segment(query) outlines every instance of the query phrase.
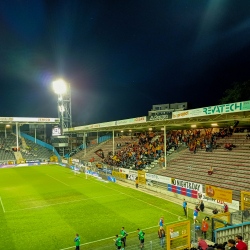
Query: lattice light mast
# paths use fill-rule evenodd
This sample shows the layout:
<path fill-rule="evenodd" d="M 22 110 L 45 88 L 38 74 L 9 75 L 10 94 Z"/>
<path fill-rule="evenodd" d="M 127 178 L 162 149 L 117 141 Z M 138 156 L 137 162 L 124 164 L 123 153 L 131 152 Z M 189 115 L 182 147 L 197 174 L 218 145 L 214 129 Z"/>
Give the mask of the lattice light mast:
<path fill-rule="evenodd" d="M 58 96 L 58 116 L 60 119 L 60 126 L 62 130 L 62 134 L 63 134 L 65 129 L 67 128 L 71 128 L 72 126 L 72 122 L 71 103 L 71 93 L 70 84 L 65 82 L 63 79 L 59 79 L 55 81 L 53 81 L 53 87 L 54 91 Z"/>

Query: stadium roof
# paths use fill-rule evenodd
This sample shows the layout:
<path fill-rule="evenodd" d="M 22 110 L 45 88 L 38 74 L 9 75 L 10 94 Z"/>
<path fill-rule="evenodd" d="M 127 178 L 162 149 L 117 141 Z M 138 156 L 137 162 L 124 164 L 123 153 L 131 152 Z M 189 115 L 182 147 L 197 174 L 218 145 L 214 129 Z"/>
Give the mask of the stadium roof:
<path fill-rule="evenodd" d="M 179 129 L 183 129 L 221 127 L 232 126 L 235 120 L 237 120 L 240 122 L 239 126 L 250 126 L 250 100 L 245 102 L 240 102 L 209 107 L 187 110 L 182 111 L 178 111 L 164 115 L 158 116 L 146 116 L 122 120 L 102 123 L 83 126 L 76 127 L 64 130 L 65 133 L 80 133 L 87 132 L 108 131 L 112 131 L 141 130 L 145 130 L 151 127 L 160 130 L 165 126 L 167 130 Z"/>
<path fill-rule="evenodd" d="M 0 124 L 7 124 L 12 125 L 17 123 L 20 124 L 58 124 L 60 123 L 60 119 L 58 118 L 42 118 L 24 117 L 0 117 Z"/>

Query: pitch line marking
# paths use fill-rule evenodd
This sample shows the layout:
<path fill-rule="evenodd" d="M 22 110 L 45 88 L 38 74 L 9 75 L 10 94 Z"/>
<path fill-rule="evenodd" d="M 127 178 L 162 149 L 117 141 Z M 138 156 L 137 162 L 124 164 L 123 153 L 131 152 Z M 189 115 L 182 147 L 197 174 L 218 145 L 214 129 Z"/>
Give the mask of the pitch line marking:
<path fill-rule="evenodd" d="M 178 219 L 179 221 L 179 217 L 180 217 L 182 216 L 173 213 L 167 210 L 163 209 L 159 207 L 144 201 L 140 199 L 134 197 L 130 195 L 114 189 L 110 187 L 100 184 L 102 183 L 96 182 L 97 183 L 101 185 L 111 189 L 115 191 L 128 196 L 144 203 L 159 209 L 166 212 L 176 216 Z"/>
<path fill-rule="evenodd" d="M 85 243 L 84 244 L 80 244 L 80 246 L 86 245 L 98 242 L 105 240 L 112 239 L 115 237 L 113 236 L 111 237 L 110 237 L 94 241 Z M 146 230 L 158 227 L 160 226 L 154 226 L 152 227 L 147 228 L 143 229 L 140 230 Z M 70 247 L 61 249 L 59 250 L 65 250 L 73 248 L 75 248 L 75 246 Z M 179 222 L 179 219 L 178 221 L 174 221 L 169 223 L 164 224 L 166 223 L 163 224 L 166 225 L 174 223 Z M 132 231 L 134 232 L 129 232 L 128 234 L 136 233 L 138 231 Z"/>
<path fill-rule="evenodd" d="M 59 182 L 63 183 L 64 185 L 69 186 L 69 185 L 51 176 L 47 174 L 46 175 L 58 181 Z"/>
<path fill-rule="evenodd" d="M 27 208 L 14 210 L 6 211 L 6 213 L 9 212 L 13 212 L 17 211 L 26 210 L 38 208 L 47 207 L 57 205 L 71 203 L 81 201 L 93 199 L 97 199 L 106 197 L 110 196 L 114 196 L 114 194 L 110 195 L 103 196 L 97 197 L 95 197 L 83 199 L 71 201 L 58 203 L 45 205 L 41 206 Z"/>
<path fill-rule="evenodd" d="M 0 200 L 4 213 L 6 212 L 1 198 L 0 196 Z"/>

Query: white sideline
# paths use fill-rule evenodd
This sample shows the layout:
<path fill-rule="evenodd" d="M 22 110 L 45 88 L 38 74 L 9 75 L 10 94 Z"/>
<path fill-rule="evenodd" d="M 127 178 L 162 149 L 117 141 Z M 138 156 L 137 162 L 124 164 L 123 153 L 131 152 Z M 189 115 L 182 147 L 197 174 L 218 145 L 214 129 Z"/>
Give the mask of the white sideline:
<path fill-rule="evenodd" d="M 184 216 L 180 216 L 169 211 L 161 208 L 159 207 L 144 201 L 140 199 L 134 197 L 130 195 L 114 189 L 105 185 L 100 184 L 102 183 L 96 182 L 97 183 L 103 186 L 111 189 L 120 193 L 128 196 L 142 202 L 146 204 L 154 207 L 166 212 L 171 214 L 177 216 L 177 217 L 180 222 L 181 218 L 181 217 L 185 217 Z"/>
<path fill-rule="evenodd" d="M 178 220 L 180 221 L 182 217 L 183 217 L 185 216 L 180 216 L 169 211 L 156 206 L 152 204 L 146 202 L 140 199 L 136 198 L 132 196 L 117 190 L 107 186 L 108 185 L 104 185 L 99 182 L 95 182 L 98 183 L 98 184 L 103 186 L 105 187 L 113 190 L 120 193 L 128 196 L 135 199 L 140 201 L 144 203 L 159 209 L 166 212 L 171 214 L 177 216 Z M 56 169 L 59 169 L 65 172 L 69 172 L 67 171 L 65 171 L 59 168 Z M 92 179 L 88 179 L 89 181 L 93 181 L 93 179 L 91 180 Z"/>
<path fill-rule="evenodd" d="M 47 174 L 46 175 L 62 183 L 67 186 L 69 186 L 69 185 L 51 176 Z"/>
<path fill-rule="evenodd" d="M 106 197 L 111 196 L 115 196 L 113 195 L 107 195 L 105 196 L 95 197 L 83 199 L 71 201 L 58 203 L 51 204 L 40 206 L 27 208 L 14 210 L 6 211 L 6 213 L 9 212 L 13 212 L 17 211 L 26 210 L 38 208 L 47 207 L 57 205 L 71 203 L 81 201 L 93 199 L 97 199 Z"/>
<path fill-rule="evenodd" d="M 113 237 L 110 237 L 94 241 L 85 243 L 84 244 L 80 244 L 80 246 L 87 245 L 93 243 L 99 242 L 105 240 L 111 239 L 115 237 L 116 236 L 111 236 Z M 164 225 L 172 224 L 173 223 L 180 222 L 179 219 L 178 221 L 175 221 L 168 223 L 165 224 L 164 222 Z M 70 247 L 61 249 L 59 250 L 64 250 L 74 248 L 76 247 L 74 246 Z M 140 230 L 146 230 L 151 229 L 159 226 L 154 226 L 152 227 L 147 228 L 143 229 Z M 136 233 L 138 231 L 132 231 L 134 232 L 129 232 L 128 234 Z"/>
<path fill-rule="evenodd" d="M 5 213 L 4 205 L 3 205 L 1 197 L 0 198 L 1 203 L 4 213 Z"/>

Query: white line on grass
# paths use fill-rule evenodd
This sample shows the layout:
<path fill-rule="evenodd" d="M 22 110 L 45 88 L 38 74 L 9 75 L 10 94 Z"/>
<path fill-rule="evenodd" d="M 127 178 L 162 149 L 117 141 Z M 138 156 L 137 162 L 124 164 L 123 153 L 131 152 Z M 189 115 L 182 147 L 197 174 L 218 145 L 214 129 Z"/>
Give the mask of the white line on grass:
<path fill-rule="evenodd" d="M 84 244 L 80 244 L 80 246 L 86 245 L 98 242 L 105 240 L 112 239 L 115 237 L 113 236 L 111 237 L 110 237 L 94 241 L 85 243 Z M 146 230 L 158 227 L 159 226 L 154 226 L 152 227 L 146 228 L 144 229 L 140 229 L 142 230 Z M 74 248 L 76 247 L 74 246 L 70 247 L 61 249 L 59 250 L 64 250 Z M 166 224 L 165 223 L 163 224 L 168 225 L 174 223 L 179 222 L 179 219 L 178 221 L 174 221 Z M 134 232 L 129 232 L 128 234 L 136 233 L 138 231 L 132 231 Z"/>
<path fill-rule="evenodd" d="M 6 213 L 9 212 L 13 212 L 22 210 L 26 210 L 38 208 L 47 207 L 57 205 L 71 203 L 81 201 L 93 199 L 97 199 L 106 197 L 111 196 L 115 196 L 113 195 L 105 195 L 107 196 L 102 196 L 89 198 L 77 200 L 64 202 L 59 203 L 51 204 L 40 206 L 27 208 L 14 210 L 6 211 Z"/>
<path fill-rule="evenodd" d="M 1 197 L 0 198 L 1 204 L 4 212 L 5 214 L 5 211 L 3 203 Z"/>
<path fill-rule="evenodd" d="M 117 190 L 112 188 L 105 185 L 100 184 L 102 183 L 96 182 L 97 183 L 103 186 L 111 189 L 120 193 L 128 196 L 142 202 L 146 204 L 154 207 L 166 212 L 171 214 L 177 216 L 177 217 L 179 221 L 182 216 L 180 216 L 169 211 L 161 208 L 152 204 L 149 203 L 137 198 L 130 195 Z"/>
<path fill-rule="evenodd" d="M 163 211 L 165 211 L 173 215 L 177 216 L 177 217 L 180 222 L 182 217 L 184 218 L 184 216 L 182 216 L 175 214 L 167 210 L 165 210 L 159 207 L 155 206 L 140 199 L 139 199 L 127 194 L 112 188 L 105 185 L 103 185 L 99 182 L 95 182 L 107 188 L 109 188 L 115 191 L 120 193 L 131 197 L 145 203 L 149 205 L 157 208 Z M 51 166 L 64 172 L 70 173 L 69 172 L 53 166 Z M 88 178 L 88 180 L 92 181 L 93 179 L 96 180 L 93 177 L 92 180 Z M 160 198 L 159 196 L 158 198 Z"/>
<path fill-rule="evenodd" d="M 46 175 L 62 183 L 67 186 L 69 186 L 69 185 L 51 176 L 47 174 Z"/>

